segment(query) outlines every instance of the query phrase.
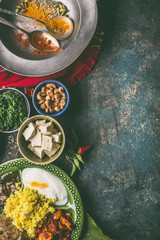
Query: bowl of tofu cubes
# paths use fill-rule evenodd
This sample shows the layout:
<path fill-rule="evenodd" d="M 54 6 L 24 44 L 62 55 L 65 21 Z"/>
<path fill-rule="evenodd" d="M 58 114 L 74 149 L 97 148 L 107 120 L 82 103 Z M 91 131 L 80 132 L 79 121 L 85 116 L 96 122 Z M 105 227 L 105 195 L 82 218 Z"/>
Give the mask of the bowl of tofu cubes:
<path fill-rule="evenodd" d="M 33 163 L 38 164 L 47 164 L 52 162 L 56 160 L 61 154 L 64 148 L 65 144 L 65 135 L 63 129 L 59 123 L 54 119 L 48 116 L 38 115 L 30 118 L 25 121 L 21 126 L 18 132 L 17 137 L 17 143 L 20 151 L 23 156 L 28 160 Z"/>

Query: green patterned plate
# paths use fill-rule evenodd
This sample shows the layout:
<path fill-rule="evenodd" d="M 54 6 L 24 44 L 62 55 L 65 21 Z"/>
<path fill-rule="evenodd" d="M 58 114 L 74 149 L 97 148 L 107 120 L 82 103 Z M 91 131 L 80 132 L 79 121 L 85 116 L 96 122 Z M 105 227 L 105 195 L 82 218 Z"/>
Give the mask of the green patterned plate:
<path fill-rule="evenodd" d="M 73 220 L 76 226 L 75 231 L 74 229 L 71 236 L 71 240 L 78 240 L 80 236 L 82 230 L 83 224 L 84 215 L 82 202 L 78 191 L 75 185 L 65 172 L 56 166 L 52 164 L 44 165 L 42 166 L 36 165 L 27 161 L 26 159 L 23 158 L 19 159 L 12 160 L 0 165 L 0 176 L 6 173 L 7 172 L 14 171 L 18 170 L 20 174 L 23 169 L 27 167 L 34 167 L 40 168 L 52 173 L 62 181 L 66 188 L 68 193 L 68 203 L 65 205 L 60 207 L 61 209 L 65 209 L 71 212 L 73 216 Z"/>

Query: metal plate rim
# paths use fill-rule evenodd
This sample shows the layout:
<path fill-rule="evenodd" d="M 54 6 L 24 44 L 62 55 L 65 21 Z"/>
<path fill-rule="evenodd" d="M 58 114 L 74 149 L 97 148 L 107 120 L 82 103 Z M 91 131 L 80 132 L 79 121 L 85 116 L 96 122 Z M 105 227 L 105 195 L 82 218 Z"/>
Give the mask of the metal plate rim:
<path fill-rule="evenodd" d="M 12 62 L 17 60 L 22 59 L 22 64 L 33 63 L 34 63 L 35 67 L 37 67 L 41 68 L 41 62 L 44 65 L 53 60 L 55 59 L 51 58 L 50 57 L 50 61 L 47 58 L 47 62 L 46 60 L 35 60 L 37 61 L 23 59 L 9 52 L 1 42 L 1 44 L 0 48 L 6 49 L 4 50 L 10 53 L 9 55 L 12 55 L 12 61 L 10 58 L 3 61 L 5 62 L 0 65 L 7 70 L 13 73 L 18 74 L 22 76 L 33 77 L 39 77 L 46 76 L 60 72 L 60 71 L 65 69 L 75 61 L 80 55 L 88 45 L 92 38 L 95 32 L 97 24 L 98 19 L 98 15 L 97 4 L 95 0 L 88 0 L 91 2 L 87 2 L 87 6 L 84 0 L 77 0 L 78 4 L 80 5 L 80 9 L 82 13 L 82 18 L 85 17 L 84 19 L 81 19 L 81 28 L 77 34 L 77 35 L 74 40 L 70 45 L 64 52 L 64 54 L 65 54 L 69 53 L 72 48 L 73 50 L 77 43 L 76 41 L 81 40 L 82 42 L 82 30 L 88 31 L 88 30 L 84 23 L 85 23 L 87 19 L 86 20 L 87 16 L 85 14 L 90 7 L 92 3 L 94 7 L 94 13 L 92 17 L 92 24 L 90 31 L 90 35 L 84 40 L 86 41 L 82 43 L 82 47 L 75 53 L 69 58 L 68 62 L 64 62 L 58 69 L 57 65 L 55 70 L 53 67 L 53 70 L 47 72 L 39 73 L 35 73 L 33 69 L 30 70 L 34 72 L 34 73 L 25 72 L 24 73 L 22 65 L 20 69 L 23 71 L 19 71 L 15 69 L 13 69 Z M 63 60 L 63 53 L 59 55 Z M 6 60 L 9 60 L 9 64 L 8 61 L 6 64 Z"/>

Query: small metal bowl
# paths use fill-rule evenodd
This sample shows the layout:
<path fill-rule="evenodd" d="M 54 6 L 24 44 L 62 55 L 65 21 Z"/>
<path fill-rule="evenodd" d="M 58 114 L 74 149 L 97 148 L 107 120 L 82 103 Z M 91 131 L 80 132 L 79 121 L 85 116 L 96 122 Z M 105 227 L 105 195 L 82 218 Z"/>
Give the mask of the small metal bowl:
<path fill-rule="evenodd" d="M 27 113 L 26 119 L 28 119 L 30 115 L 30 106 L 29 102 L 27 98 L 20 90 L 13 88 L 2 88 L 4 89 L 0 89 L 0 96 L 9 91 L 15 92 L 16 93 L 20 93 L 18 94 L 22 95 L 25 100 L 28 114 Z M 0 129 L 0 132 L 5 133 L 11 133 L 15 132 L 19 130 L 20 126 L 17 128 L 15 128 L 7 131 L 3 130 Z"/>
<path fill-rule="evenodd" d="M 60 82 L 56 80 L 47 80 L 42 82 L 35 88 L 35 89 L 33 93 L 32 99 L 33 105 L 36 110 L 39 114 L 52 117 L 56 117 L 60 115 L 66 111 L 68 107 L 70 100 L 70 96 L 68 91 L 66 87 Z M 66 104 L 63 110 L 62 110 L 58 112 L 51 113 L 47 113 L 43 110 L 41 109 L 39 103 L 38 105 L 38 101 L 36 97 L 37 93 L 40 92 L 41 88 L 47 84 L 49 83 L 54 83 L 59 89 L 59 87 L 63 87 L 64 91 L 66 95 Z"/>

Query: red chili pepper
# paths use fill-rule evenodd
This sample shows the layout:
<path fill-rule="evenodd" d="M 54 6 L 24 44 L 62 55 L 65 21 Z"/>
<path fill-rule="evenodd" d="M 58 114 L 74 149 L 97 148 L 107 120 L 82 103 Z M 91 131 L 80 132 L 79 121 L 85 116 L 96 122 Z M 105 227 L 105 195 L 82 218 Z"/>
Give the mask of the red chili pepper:
<path fill-rule="evenodd" d="M 91 148 L 91 145 L 86 145 L 88 146 L 80 147 L 78 149 L 78 153 L 81 155 L 83 155 L 87 150 Z"/>

